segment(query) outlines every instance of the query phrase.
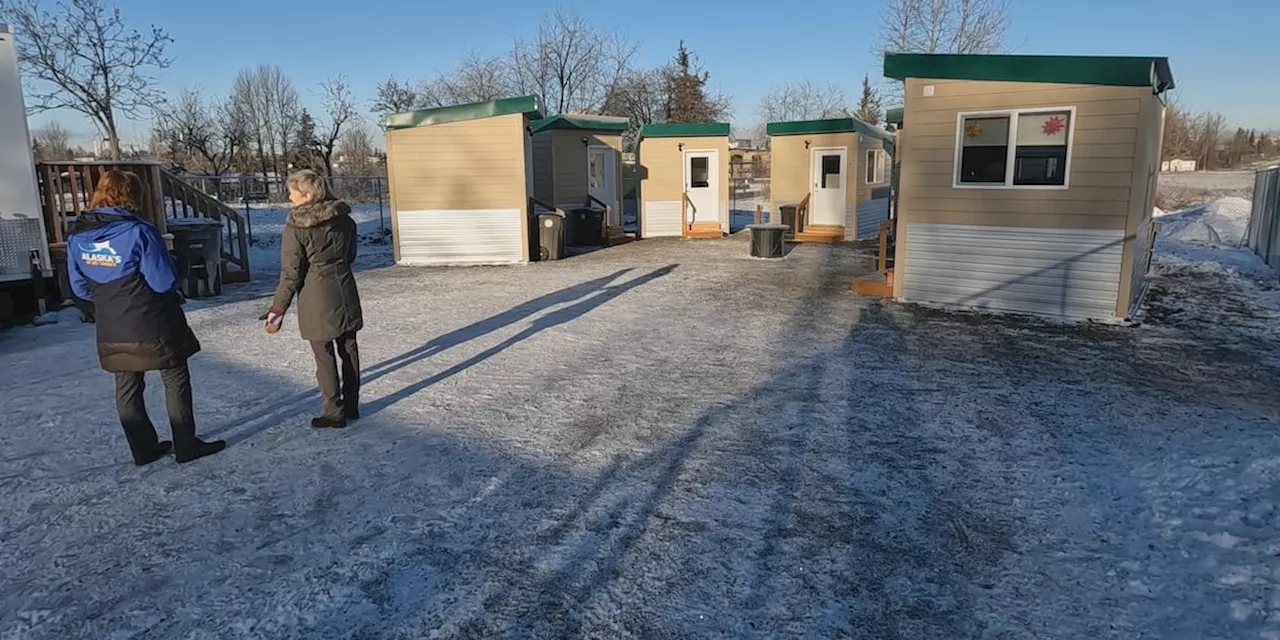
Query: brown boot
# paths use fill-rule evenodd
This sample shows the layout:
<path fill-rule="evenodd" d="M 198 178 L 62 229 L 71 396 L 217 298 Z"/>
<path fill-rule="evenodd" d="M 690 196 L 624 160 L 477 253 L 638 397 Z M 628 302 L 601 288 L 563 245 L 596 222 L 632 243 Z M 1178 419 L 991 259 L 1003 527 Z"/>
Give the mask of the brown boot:
<path fill-rule="evenodd" d="M 311 426 L 318 429 L 327 428 L 345 428 L 347 425 L 345 419 L 341 418 L 318 417 L 311 420 Z"/>

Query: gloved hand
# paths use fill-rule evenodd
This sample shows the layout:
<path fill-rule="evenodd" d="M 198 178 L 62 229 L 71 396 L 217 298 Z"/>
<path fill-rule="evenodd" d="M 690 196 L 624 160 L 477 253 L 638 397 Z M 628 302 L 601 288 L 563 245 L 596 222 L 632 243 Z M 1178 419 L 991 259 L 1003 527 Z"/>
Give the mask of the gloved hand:
<path fill-rule="evenodd" d="M 264 328 L 268 334 L 276 334 L 280 329 L 284 318 L 285 310 L 278 307 L 272 307 L 266 316 Z"/>

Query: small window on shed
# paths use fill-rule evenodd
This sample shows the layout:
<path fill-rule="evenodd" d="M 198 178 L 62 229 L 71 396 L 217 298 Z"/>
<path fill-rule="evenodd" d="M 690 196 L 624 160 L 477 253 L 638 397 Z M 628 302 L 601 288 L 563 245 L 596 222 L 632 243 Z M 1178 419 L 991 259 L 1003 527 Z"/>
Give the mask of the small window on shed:
<path fill-rule="evenodd" d="M 1010 116 L 979 116 L 963 118 L 961 124 L 961 141 L 960 166 L 958 181 L 962 184 L 1002 184 L 1006 183 L 1010 121 Z"/>
<path fill-rule="evenodd" d="M 885 181 L 885 174 L 887 154 L 883 149 L 871 149 L 866 152 L 865 180 L 867 184 L 879 184 Z"/>
<path fill-rule="evenodd" d="M 1067 187 L 1071 137 L 1074 125 L 1075 107 L 1066 107 L 1055 109 L 1026 109 L 997 113 L 959 114 L 956 187 L 973 186 L 987 188 L 1060 188 Z"/>
<path fill-rule="evenodd" d="M 1053 185 L 1060 186 L 1065 184 L 1069 129 L 1071 125 L 1071 113 L 1067 111 L 1056 112 L 1018 113 L 1017 142 L 1013 180 L 1013 185 Z"/>
<path fill-rule="evenodd" d="M 705 156 L 694 156 L 690 158 L 690 186 L 693 188 L 704 188 L 709 187 L 709 158 Z"/>
<path fill-rule="evenodd" d="M 841 185 L 841 156 L 836 154 L 830 155 L 823 155 L 821 159 L 821 188 L 826 189 L 838 189 Z"/>

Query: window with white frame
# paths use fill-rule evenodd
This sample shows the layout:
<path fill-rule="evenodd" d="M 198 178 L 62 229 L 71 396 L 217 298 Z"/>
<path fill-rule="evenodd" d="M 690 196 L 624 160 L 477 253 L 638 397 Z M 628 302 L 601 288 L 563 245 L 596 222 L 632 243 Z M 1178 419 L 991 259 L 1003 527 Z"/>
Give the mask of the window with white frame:
<path fill-rule="evenodd" d="M 887 153 L 882 149 L 872 149 L 866 151 L 866 159 L 865 180 L 867 184 L 878 184 L 884 182 L 887 163 Z"/>
<path fill-rule="evenodd" d="M 991 113 L 959 114 L 956 186 L 987 187 L 1066 187 L 1075 112 L 1074 107 L 1049 109 L 1030 109 Z"/>

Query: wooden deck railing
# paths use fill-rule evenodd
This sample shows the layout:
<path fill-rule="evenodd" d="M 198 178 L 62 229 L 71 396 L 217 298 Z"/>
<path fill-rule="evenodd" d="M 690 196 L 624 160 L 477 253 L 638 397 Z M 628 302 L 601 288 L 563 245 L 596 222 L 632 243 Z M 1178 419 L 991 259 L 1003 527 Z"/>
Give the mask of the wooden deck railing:
<path fill-rule="evenodd" d="M 696 217 L 696 207 L 686 192 L 682 192 L 681 210 L 682 236 L 688 236 L 692 229 L 692 223 L 690 222 L 689 209 L 692 207 L 695 219 Z"/>
<path fill-rule="evenodd" d="M 530 214 L 536 213 L 536 208 L 541 208 L 553 213 L 554 213 L 562 218 L 566 217 L 566 212 L 563 210 L 536 198 L 530 196 L 529 201 L 529 210 Z"/>
<path fill-rule="evenodd" d="M 223 228 L 223 280 L 228 283 L 249 281 L 250 276 L 246 222 L 240 213 L 197 189 L 155 163 L 142 161 L 97 161 L 38 163 L 37 171 L 48 241 L 52 247 L 59 248 L 65 242 L 71 225 L 78 216 L 91 208 L 90 203 L 95 186 L 105 172 L 113 169 L 134 172 L 143 183 L 145 197 L 136 213 L 156 226 L 163 233 L 167 233 L 168 219 L 201 217 L 219 221 Z"/>
<path fill-rule="evenodd" d="M 810 208 L 811 193 L 807 193 L 803 199 L 796 205 L 795 220 L 796 228 L 793 230 L 795 234 L 804 233 L 805 229 L 809 226 L 808 219 Z"/>
<path fill-rule="evenodd" d="M 71 225 L 76 217 L 89 210 L 93 190 L 104 172 L 115 169 L 130 171 L 138 175 L 143 183 L 145 196 L 139 211 L 135 212 L 159 228 L 162 233 L 166 232 L 165 218 L 160 193 L 160 166 L 152 163 L 122 161 L 118 162 L 79 162 L 37 163 L 37 172 L 48 240 L 52 244 L 64 243 Z"/>
<path fill-rule="evenodd" d="M 887 220 L 879 224 L 878 235 L 878 247 L 877 270 L 884 275 L 888 270 L 888 254 L 891 247 L 889 240 L 894 224 L 894 220 Z"/>
<path fill-rule="evenodd" d="M 159 169 L 162 201 L 162 208 L 170 219 L 207 218 L 218 222 L 222 225 L 223 237 L 222 249 L 224 282 L 247 282 L 250 278 L 250 269 L 248 255 L 248 241 L 245 218 L 239 212 L 196 188 L 170 172 Z"/>

